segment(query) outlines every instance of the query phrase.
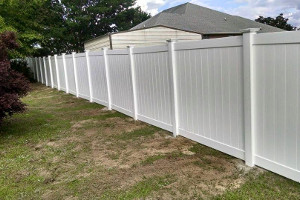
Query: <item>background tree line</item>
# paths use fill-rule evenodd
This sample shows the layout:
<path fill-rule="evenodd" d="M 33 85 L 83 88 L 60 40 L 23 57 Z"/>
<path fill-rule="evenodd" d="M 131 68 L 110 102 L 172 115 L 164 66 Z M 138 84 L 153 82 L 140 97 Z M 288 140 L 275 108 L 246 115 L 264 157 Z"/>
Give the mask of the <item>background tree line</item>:
<path fill-rule="evenodd" d="M 59 54 L 63 52 L 69 53 L 73 51 L 80 52 L 84 50 L 84 41 L 112 32 L 127 30 L 136 25 L 149 18 L 149 14 L 142 11 L 140 7 L 135 7 L 135 0 L 0 0 L 0 33 L 6 31 L 14 31 L 17 35 L 18 41 L 20 48 L 9 53 L 13 57 L 21 57 L 34 55 L 41 56 L 52 54 Z"/>

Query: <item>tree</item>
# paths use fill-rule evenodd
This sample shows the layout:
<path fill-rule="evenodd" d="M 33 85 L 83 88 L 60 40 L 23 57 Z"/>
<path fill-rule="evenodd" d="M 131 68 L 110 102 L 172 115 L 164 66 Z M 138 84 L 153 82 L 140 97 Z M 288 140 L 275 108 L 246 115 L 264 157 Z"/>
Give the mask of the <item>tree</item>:
<path fill-rule="evenodd" d="M 60 53 L 65 52 L 69 53 L 73 51 L 80 52 L 84 51 L 84 43 L 85 41 L 110 32 L 115 32 L 128 29 L 149 18 L 150 15 L 142 11 L 139 7 L 133 8 L 135 1 L 133 0 L 53 0 L 46 2 L 44 7 L 42 20 L 45 24 L 44 30 L 42 31 L 44 38 L 41 44 L 45 51 L 44 53 Z"/>
<path fill-rule="evenodd" d="M 45 0 L 0 0 L 0 33 L 7 31 L 11 31 L 15 32 L 17 36 L 17 41 L 20 47 L 15 51 L 10 51 L 10 55 L 13 57 L 23 57 L 31 55 L 35 52 L 34 46 L 40 42 L 42 38 L 40 31 L 42 28 L 39 22 L 40 19 L 37 16 L 41 14 L 39 12 L 43 5 Z"/>
<path fill-rule="evenodd" d="M 281 12 L 281 14 L 276 17 L 277 18 L 267 17 L 260 16 L 254 21 L 258 22 L 272 26 L 289 31 L 297 30 L 295 29 L 297 28 L 290 24 L 288 24 L 288 18 L 284 18 L 283 14 Z"/>
<path fill-rule="evenodd" d="M 79 52 L 84 50 L 84 41 L 91 39 L 98 36 L 106 34 L 110 32 L 115 32 L 128 29 L 149 18 L 151 16 L 144 12 L 138 7 L 134 8 L 135 0 L 0 0 L 0 33 L 7 30 L 16 32 L 20 46 L 17 52 L 15 52 L 14 57 L 27 56 L 35 55 L 36 56 L 43 56 L 51 54 L 59 54 L 63 52 L 69 53 L 73 51 Z"/>
<path fill-rule="evenodd" d="M 25 105 L 21 102 L 20 98 L 27 94 L 29 87 L 29 83 L 27 79 L 25 79 L 23 75 L 11 69 L 9 60 L 8 56 L 8 52 L 18 47 L 19 46 L 16 41 L 16 35 L 12 32 L 5 32 L 0 35 L 0 124 L 4 118 L 18 112 L 21 112 L 25 110 Z"/>

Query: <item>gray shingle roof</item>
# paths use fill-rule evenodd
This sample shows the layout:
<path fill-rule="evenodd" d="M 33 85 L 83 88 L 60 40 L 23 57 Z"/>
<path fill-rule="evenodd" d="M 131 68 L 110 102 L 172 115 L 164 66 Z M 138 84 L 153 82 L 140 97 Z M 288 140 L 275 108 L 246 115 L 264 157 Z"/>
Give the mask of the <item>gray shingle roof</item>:
<path fill-rule="evenodd" d="M 177 29 L 205 34 L 235 33 L 240 33 L 241 29 L 252 28 L 261 28 L 261 32 L 273 32 L 284 31 L 281 29 L 277 28 L 237 16 L 231 15 L 207 8 L 193 4 L 189 3 L 184 4 L 170 8 L 139 24 L 130 30 L 135 30 L 144 28 L 148 28 L 158 26 L 164 26 Z"/>

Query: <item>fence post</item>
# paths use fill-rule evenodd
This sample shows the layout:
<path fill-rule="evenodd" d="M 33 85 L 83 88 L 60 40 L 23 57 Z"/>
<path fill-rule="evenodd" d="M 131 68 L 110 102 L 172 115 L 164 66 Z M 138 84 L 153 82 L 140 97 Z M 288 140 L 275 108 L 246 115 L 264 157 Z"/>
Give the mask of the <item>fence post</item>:
<path fill-rule="evenodd" d="M 54 86 L 53 81 L 53 74 L 51 60 L 51 56 L 48 56 L 48 59 L 50 71 L 51 84 L 51 88 L 55 87 Z"/>
<path fill-rule="evenodd" d="M 86 59 L 87 63 L 88 77 L 89 88 L 90 98 L 90 102 L 93 102 L 93 95 L 92 80 L 90 65 L 89 52 L 89 50 L 86 50 Z"/>
<path fill-rule="evenodd" d="M 57 56 L 55 53 L 54 57 L 55 61 L 55 65 L 57 77 L 57 89 L 60 90 L 60 81 L 59 76 L 60 78 L 58 66 Z"/>
<path fill-rule="evenodd" d="M 170 73 L 171 89 L 171 100 L 172 110 L 172 114 L 173 120 L 172 118 L 173 124 L 173 135 L 175 138 L 178 134 L 178 95 L 177 87 L 178 89 L 177 80 L 177 69 L 175 56 L 174 45 L 175 41 L 173 40 L 167 40 L 168 44 L 169 66 Z"/>
<path fill-rule="evenodd" d="M 133 117 L 136 121 L 138 118 L 138 113 L 137 98 L 136 83 L 136 79 L 135 66 L 133 56 L 133 46 L 128 46 L 128 52 L 130 64 L 131 79 L 132 83 L 133 97 Z"/>
<path fill-rule="evenodd" d="M 63 53 L 62 52 L 63 65 L 65 77 L 64 76 L 65 80 L 66 88 L 66 93 L 69 93 L 68 76 L 67 73 L 66 64 L 65 55 L 67 54 Z"/>
<path fill-rule="evenodd" d="M 110 81 L 109 70 L 109 66 L 107 56 L 107 49 L 109 48 L 105 48 L 101 49 L 103 50 L 103 55 L 105 67 L 106 81 L 107 85 L 108 99 L 108 110 L 111 110 L 112 108 L 111 103 L 112 105 L 111 100 L 111 92 Z"/>
<path fill-rule="evenodd" d="M 261 29 L 257 28 L 251 28 L 243 30 L 243 60 L 244 82 L 244 121 L 245 143 L 245 161 L 246 165 L 251 166 L 255 166 L 255 136 L 256 132 L 255 117 L 255 94 L 256 96 L 255 89 L 254 56 L 253 39 L 253 35 L 257 33 Z"/>
<path fill-rule="evenodd" d="M 72 56 L 74 69 L 75 84 L 76 90 L 76 96 L 78 99 L 79 95 L 78 82 L 77 72 L 77 68 L 75 56 L 76 52 L 72 52 Z"/>
<path fill-rule="evenodd" d="M 41 80 L 39 80 L 38 71 L 38 61 L 37 57 L 33 58 L 35 59 L 35 77 L 38 82 Z"/>
<path fill-rule="evenodd" d="M 44 80 L 42 68 L 42 59 L 43 58 L 39 57 L 39 64 L 41 79 L 41 83 L 44 84 Z"/>
<path fill-rule="evenodd" d="M 48 86 L 48 75 L 46 67 L 46 59 L 45 61 L 46 57 L 43 57 L 43 61 L 45 74 L 45 78 L 46 86 Z"/>

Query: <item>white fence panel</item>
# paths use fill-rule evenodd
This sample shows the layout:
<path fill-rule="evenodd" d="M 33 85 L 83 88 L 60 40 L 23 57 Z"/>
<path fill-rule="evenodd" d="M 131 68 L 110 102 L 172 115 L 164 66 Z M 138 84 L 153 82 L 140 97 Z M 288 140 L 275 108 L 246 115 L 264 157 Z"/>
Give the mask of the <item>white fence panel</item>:
<path fill-rule="evenodd" d="M 46 82 L 45 70 L 44 65 L 43 58 L 41 58 L 43 57 L 39 58 L 40 65 L 41 75 L 41 83 L 45 84 Z"/>
<path fill-rule="evenodd" d="M 178 122 L 180 134 L 217 149 L 235 156 L 239 158 L 244 159 L 243 99 L 243 91 L 242 46 L 242 41 L 240 37 L 230 39 L 232 43 L 228 43 L 228 38 L 210 41 L 212 47 L 205 45 L 207 41 L 203 41 L 193 42 L 193 49 L 184 48 L 187 43 L 177 43 L 175 47 L 176 53 L 176 57 L 178 89 L 178 106 L 179 117 Z M 222 46 L 226 41 L 226 47 Z"/>
<path fill-rule="evenodd" d="M 141 48 L 137 48 L 133 50 L 134 59 L 136 74 L 137 103 L 138 119 L 157 126 L 170 131 L 172 130 L 171 96 L 170 87 L 170 71 L 168 63 L 168 57 L 167 46 L 158 46 L 160 47 Z M 155 50 L 159 50 L 158 52 Z"/>
<path fill-rule="evenodd" d="M 88 77 L 87 62 L 86 58 L 85 53 L 80 53 L 75 55 L 76 66 L 77 70 L 78 84 L 78 89 L 79 97 L 89 100 L 89 86 Z"/>
<path fill-rule="evenodd" d="M 53 79 L 53 85 L 56 89 L 58 87 L 57 76 L 56 65 L 55 61 L 55 57 L 53 56 L 51 56 L 51 64 Z"/>
<path fill-rule="evenodd" d="M 70 92 L 75 95 L 78 90 L 79 97 L 98 102 L 135 118 L 173 132 L 196 141 L 242 159 L 246 159 L 246 164 L 250 166 L 257 165 L 294 180 L 300 182 L 300 32 L 288 32 L 255 34 L 256 29 L 250 29 L 241 37 L 236 37 L 188 42 L 170 42 L 169 45 L 124 49 L 126 50 L 107 50 L 100 52 L 89 52 L 89 59 L 86 58 L 86 53 L 74 54 L 75 64 L 72 55 L 66 55 L 66 68 Z M 45 83 L 47 73 L 47 80 L 51 82 L 48 59 L 46 59 L 46 74 L 43 60 L 39 58 L 29 61 L 35 72 L 35 76 L 39 82 Z M 62 57 L 58 57 L 58 71 L 56 71 L 55 57 L 51 57 L 53 80 L 54 87 L 58 87 L 57 75 L 59 75 L 61 88 L 66 86 Z M 90 75 L 88 73 L 88 66 L 89 62 Z M 77 72 L 75 77 L 74 64 Z M 90 99 L 90 90 L 93 95 Z M 133 98 L 133 87 L 135 95 Z"/>
<path fill-rule="evenodd" d="M 71 55 L 67 55 L 65 56 L 66 62 L 66 70 L 68 79 L 67 82 L 68 80 L 69 91 L 71 94 L 76 95 L 76 86 L 75 82 L 74 65 L 72 55 L 71 53 Z"/>
<path fill-rule="evenodd" d="M 103 52 L 90 52 L 89 57 L 90 55 L 90 62 L 91 76 L 93 87 L 92 86 L 93 92 L 93 101 L 107 106 L 108 102 L 107 83 L 105 72 L 105 65 L 104 61 Z"/>
<path fill-rule="evenodd" d="M 65 75 L 63 61 L 63 57 L 61 56 L 57 56 L 57 60 L 59 75 L 60 85 L 60 89 L 64 91 L 66 91 L 66 84 Z"/>
<path fill-rule="evenodd" d="M 262 34 L 256 35 L 254 39 L 255 59 L 255 80 L 256 84 L 255 91 L 256 105 L 255 109 L 256 111 L 255 122 L 257 129 L 255 136 L 255 143 L 256 147 L 255 156 L 255 163 L 260 166 L 300 182 L 300 89 L 300 33 L 293 33 L 267 34 Z"/>
<path fill-rule="evenodd" d="M 48 83 L 47 86 L 51 86 L 51 75 L 50 71 L 49 60 L 47 56 L 45 59 L 46 69 L 47 83 Z"/>
<path fill-rule="evenodd" d="M 125 50 L 108 50 L 107 53 L 109 73 L 110 78 L 111 92 L 111 96 L 112 108 L 121 112 L 128 115 L 132 116 L 133 112 L 133 99 L 132 86 L 130 70 L 130 66 L 128 52 L 125 48 Z"/>

